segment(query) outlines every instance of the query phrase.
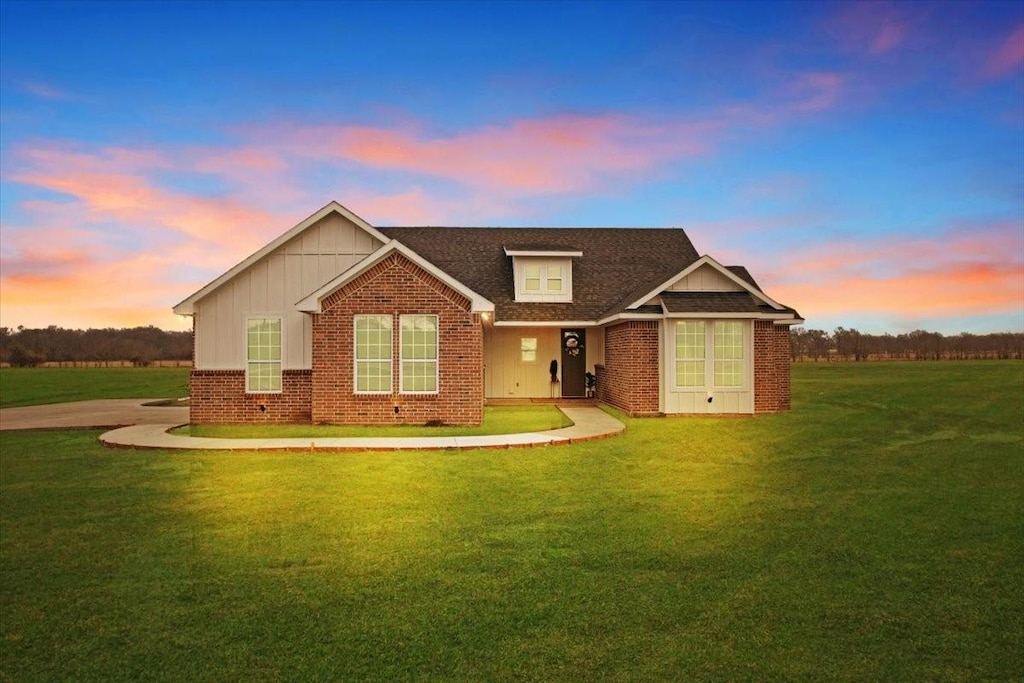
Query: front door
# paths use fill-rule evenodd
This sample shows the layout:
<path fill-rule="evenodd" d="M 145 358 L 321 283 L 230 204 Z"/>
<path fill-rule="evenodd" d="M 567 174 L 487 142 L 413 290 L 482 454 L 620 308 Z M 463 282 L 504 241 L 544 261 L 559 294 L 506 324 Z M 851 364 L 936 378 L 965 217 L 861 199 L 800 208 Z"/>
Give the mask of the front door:
<path fill-rule="evenodd" d="M 585 329 L 561 329 L 561 335 L 562 389 L 561 393 L 563 397 L 586 397 L 586 383 L 585 378 L 586 368 Z"/>

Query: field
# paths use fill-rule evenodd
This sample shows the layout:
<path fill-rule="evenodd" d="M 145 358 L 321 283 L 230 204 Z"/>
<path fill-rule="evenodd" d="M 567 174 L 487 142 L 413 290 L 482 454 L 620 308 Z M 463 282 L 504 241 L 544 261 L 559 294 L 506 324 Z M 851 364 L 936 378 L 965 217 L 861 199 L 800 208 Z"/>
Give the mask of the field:
<path fill-rule="evenodd" d="M 188 395 L 188 368 L 153 367 L 143 368 L 124 367 L 120 368 L 0 368 L 0 408 L 95 399 L 140 398 L 180 398 Z"/>
<path fill-rule="evenodd" d="M 572 446 L 494 451 L 346 454 L 167 453 L 103 449 L 92 430 L 0 434 L 0 679 L 12 681 L 92 680 L 641 681 L 720 680 L 1024 680 L 1024 361 L 802 365 L 794 367 L 794 411 L 786 415 L 715 419 L 627 419 L 625 436 Z"/>

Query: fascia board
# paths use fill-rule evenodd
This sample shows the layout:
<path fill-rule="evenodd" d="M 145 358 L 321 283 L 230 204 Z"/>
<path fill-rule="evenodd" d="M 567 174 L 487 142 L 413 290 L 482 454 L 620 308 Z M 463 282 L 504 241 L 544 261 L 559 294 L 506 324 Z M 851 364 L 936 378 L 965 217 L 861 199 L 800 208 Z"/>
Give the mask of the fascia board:
<path fill-rule="evenodd" d="M 504 248 L 504 253 L 508 256 L 565 257 L 582 257 L 584 252 L 577 250 L 521 250 Z"/>
<path fill-rule="evenodd" d="M 512 320 L 494 321 L 494 327 L 596 327 L 599 323 L 595 321 L 580 321 L 566 320 L 544 321 Z"/>

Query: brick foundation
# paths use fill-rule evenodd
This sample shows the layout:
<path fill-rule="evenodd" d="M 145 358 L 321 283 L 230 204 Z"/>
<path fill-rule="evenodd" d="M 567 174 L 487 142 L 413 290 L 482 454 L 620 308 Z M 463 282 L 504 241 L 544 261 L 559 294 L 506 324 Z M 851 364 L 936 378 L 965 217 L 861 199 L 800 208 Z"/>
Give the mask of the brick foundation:
<path fill-rule="evenodd" d="M 605 363 L 597 368 L 596 397 L 602 401 L 618 408 L 631 415 L 650 415 L 659 414 L 659 370 L 660 366 L 659 349 L 659 321 L 629 321 L 605 329 Z"/>
<path fill-rule="evenodd" d="M 310 421 L 310 400 L 311 372 L 307 370 L 283 370 L 281 393 L 245 393 L 245 372 L 241 370 L 193 370 L 190 375 L 190 419 L 193 424 L 210 423 L 289 423 Z"/>
<path fill-rule="evenodd" d="M 479 316 L 470 312 L 471 304 L 467 299 L 400 254 L 393 254 L 322 301 L 322 313 L 313 315 L 312 338 L 311 420 L 318 423 L 361 424 L 421 424 L 433 422 L 456 425 L 478 425 L 483 418 L 483 335 Z M 400 392 L 400 331 L 399 316 L 405 314 L 438 315 L 439 335 L 439 393 L 430 395 L 407 395 Z M 359 314 L 383 314 L 392 316 L 393 352 L 392 393 L 385 395 L 363 395 L 354 393 L 354 364 L 353 317 Z"/>
<path fill-rule="evenodd" d="M 791 397 L 790 372 L 791 355 L 790 350 L 790 332 L 788 327 L 775 325 L 769 321 L 754 321 L 754 413 L 770 413 L 790 410 Z"/>

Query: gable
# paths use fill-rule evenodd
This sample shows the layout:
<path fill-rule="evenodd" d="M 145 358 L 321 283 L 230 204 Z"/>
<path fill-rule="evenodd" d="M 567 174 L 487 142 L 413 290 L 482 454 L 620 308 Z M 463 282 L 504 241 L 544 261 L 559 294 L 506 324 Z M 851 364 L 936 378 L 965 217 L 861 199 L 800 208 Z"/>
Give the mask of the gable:
<path fill-rule="evenodd" d="M 707 264 L 703 264 L 688 274 L 678 279 L 667 287 L 665 291 L 676 292 L 699 291 L 706 292 L 722 292 L 747 291 L 744 287 L 718 270 Z"/>
<path fill-rule="evenodd" d="M 174 314 L 183 315 L 194 315 L 196 303 L 224 287 L 257 265 L 270 260 L 272 256 L 285 257 L 289 266 L 285 283 L 299 284 L 302 291 L 294 296 L 289 303 L 321 284 L 327 279 L 364 258 L 389 240 L 384 235 L 341 205 L 333 201 L 328 204 L 173 307 Z"/>

